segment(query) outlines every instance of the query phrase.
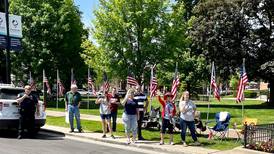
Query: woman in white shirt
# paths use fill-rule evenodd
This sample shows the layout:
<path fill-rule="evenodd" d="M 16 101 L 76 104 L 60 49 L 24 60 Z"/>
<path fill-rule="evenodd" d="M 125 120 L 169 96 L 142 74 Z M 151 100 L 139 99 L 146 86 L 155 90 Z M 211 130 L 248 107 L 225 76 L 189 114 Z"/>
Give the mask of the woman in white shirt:
<path fill-rule="evenodd" d="M 108 126 L 108 128 L 112 138 L 115 139 L 115 138 L 112 132 L 111 123 L 111 119 L 110 121 L 111 117 L 110 104 L 110 98 L 107 92 L 102 96 L 100 96 L 96 99 L 95 103 L 97 104 L 101 104 L 100 105 L 99 109 L 102 122 L 102 126 L 103 134 L 102 138 L 106 138 L 106 130 Z"/>
<path fill-rule="evenodd" d="M 180 118 L 181 136 L 182 142 L 184 146 L 188 146 L 187 145 L 185 141 L 186 131 L 187 127 L 188 127 L 191 133 L 192 138 L 194 141 L 195 142 L 194 145 L 200 145 L 200 143 L 198 141 L 195 131 L 195 127 L 194 118 L 196 110 L 196 106 L 189 98 L 189 92 L 187 91 L 185 91 L 182 95 L 180 99 L 179 107 L 180 111 Z"/>

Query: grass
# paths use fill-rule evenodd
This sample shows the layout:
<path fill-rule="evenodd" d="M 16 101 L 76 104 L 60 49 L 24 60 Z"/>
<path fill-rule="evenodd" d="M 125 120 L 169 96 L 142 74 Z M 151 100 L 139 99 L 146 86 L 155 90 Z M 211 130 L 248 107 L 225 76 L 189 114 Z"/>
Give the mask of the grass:
<path fill-rule="evenodd" d="M 208 148 L 221 150 L 225 150 L 232 149 L 238 146 L 240 146 L 240 143 L 233 140 L 220 141 L 218 140 L 207 140 L 207 136 L 201 136 L 199 137 L 198 138 L 200 142 L 201 142 L 203 147 Z M 93 132 L 102 133 L 101 127 L 101 123 L 96 121 L 81 120 L 81 123 L 84 130 L 89 132 Z M 147 140 L 156 141 L 158 142 L 160 139 L 160 135 L 159 131 L 154 129 L 149 129 L 151 130 L 144 130 L 142 131 L 143 135 Z M 69 125 L 65 123 L 65 119 L 61 117 L 52 117 L 48 116 L 47 119 L 47 124 L 50 125 L 65 127 L 69 128 Z M 124 136 L 124 127 L 122 124 L 118 124 L 117 127 L 117 132 L 114 133 L 114 135 L 119 136 Z M 174 142 L 179 145 L 181 141 L 179 132 L 174 133 Z M 186 138 L 186 142 L 189 143 L 193 142 L 189 134 L 188 134 Z M 169 141 L 169 135 L 166 135 L 165 140 L 166 143 L 170 142 Z"/>
<path fill-rule="evenodd" d="M 214 99 L 210 99 L 212 100 L 210 102 L 194 101 L 197 106 L 197 110 L 202 112 L 201 113 L 201 117 L 204 122 L 206 121 L 207 114 L 208 108 L 208 103 L 210 103 L 209 116 L 209 120 L 214 120 L 215 113 L 222 111 L 226 111 L 230 113 L 231 113 L 231 124 L 232 126 L 235 122 L 239 127 L 242 123 L 242 104 L 236 104 L 235 100 L 222 99 L 220 103 Z M 259 119 L 258 120 L 258 124 L 261 124 L 274 123 L 274 117 L 273 113 L 274 111 L 274 107 L 267 106 L 263 101 L 255 100 L 247 100 L 243 102 L 244 104 L 244 117 L 255 118 Z M 94 109 L 91 109 L 81 108 L 80 113 L 85 114 L 99 115 L 99 109 L 98 107 Z M 155 97 L 152 102 L 152 106 L 155 107 L 159 107 L 160 105 L 157 99 Z M 123 107 L 121 105 L 118 111 L 118 117 L 121 117 L 123 111 Z M 58 108 L 60 109 L 52 108 L 48 108 L 49 110 L 60 111 L 64 112 L 64 108 Z"/>

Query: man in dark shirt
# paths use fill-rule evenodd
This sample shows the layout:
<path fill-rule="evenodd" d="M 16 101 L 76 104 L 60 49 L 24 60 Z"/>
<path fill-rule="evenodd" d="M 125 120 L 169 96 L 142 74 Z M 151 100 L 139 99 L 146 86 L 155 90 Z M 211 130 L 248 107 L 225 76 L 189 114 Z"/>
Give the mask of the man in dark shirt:
<path fill-rule="evenodd" d="M 138 140 L 144 140 L 144 138 L 142 136 L 141 130 L 142 122 L 144 117 L 144 113 L 146 112 L 148 104 L 148 100 L 146 95 L 141 92 L 141 88 L 138 84 L 136 87 L 136 92 L 134 96 L 134 101 L 135 99 L 137 103 L 138 102 L 139 117 L 138 124 Z"/>
<path fill-rule="evenodd" d="M 110 107 L 111 112 L 112 124 L 112 131 L 115 132 L 116 130 L 116 122 L 117 118 L 118 106 L 120 104 L 120 100 L 115 87 L 113 87 L 112 92 L 112 94 L 110 100 L 110 104 L 111 102 Z"/>
<path fill-rule="evenodd" d="M 37 112 L 39 115 L 39 110 L 38 99 L 35 95 L 31 94 L 31 86 L 27 85 L 26 85 L 24 89 L 25 89 L 25 92 L 18 95 L 18 99 L 16 100 L 19 105 L 19 112 L 20 116 L 19 121 L 18 135 L 18 139 L 21 139 L 25 128 L 28 130 L 29 135 L 34 135 L 35 127 L 35 112 L 37 107 Z"/>

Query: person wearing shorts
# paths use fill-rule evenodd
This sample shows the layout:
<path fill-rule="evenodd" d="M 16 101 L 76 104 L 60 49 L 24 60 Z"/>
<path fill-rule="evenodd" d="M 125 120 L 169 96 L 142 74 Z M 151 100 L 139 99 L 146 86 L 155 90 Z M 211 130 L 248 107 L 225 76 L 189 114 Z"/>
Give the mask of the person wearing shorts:
<path fill-rule="evenodd" d="M 162 106 L 162 119 L 161 136 L 160 145 L 163 145 L 164 143 L 164 135 L 166 131 L 167 128 L 170 135 L 170 145 L 174 145 L 173 138 L 173 127 L 174 129 L 173 122 L 173 118 L 176 113 L 176 108 L 172 100 L 173 95 L 169 92 L 167 92 L 164 96 L 164 100 L 159 96 L 158 95 L 158 99 L 160 103 Z"/>
<path fill-rule="evenodd" d="M 100 104 L 100 105 L 99 109 L 102 122 L 102 126 L 103 134 L 102 138 L 106 138 L 107 126 L 108 128 L 112 138 L 115 139 L 115 138 L 112 132 L 111 123 L 111 113 L 109 105 L 110 107 L 110 99 L 107 93 L 103 94 L 105 95 L 99 95 L 95 102 L 96 104 Z"/>

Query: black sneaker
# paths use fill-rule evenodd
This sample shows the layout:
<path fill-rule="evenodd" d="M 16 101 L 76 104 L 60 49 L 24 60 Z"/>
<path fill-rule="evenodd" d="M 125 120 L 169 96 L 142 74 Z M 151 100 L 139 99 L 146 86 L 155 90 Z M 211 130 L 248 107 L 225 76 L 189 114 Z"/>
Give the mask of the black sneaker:
<path fill-rule="evenodd" d="M 106 138 L 106 135 L 103 135 L 102 138 Z"/>
<path fill-rule="evenodd" d="M 142 136 L 137 138 L 139 139 L 137 140 L 145 140 Z"/>
<path fill-rule="evenodd" d="M 73 133 L 74 131 L 75 130 L 70 130 L 69 133 Z"/>
<path fill-rule="evenodd" d="M 83 133 L 83 130 L 81 129 L 78 130 L 79 133 Z"/>

